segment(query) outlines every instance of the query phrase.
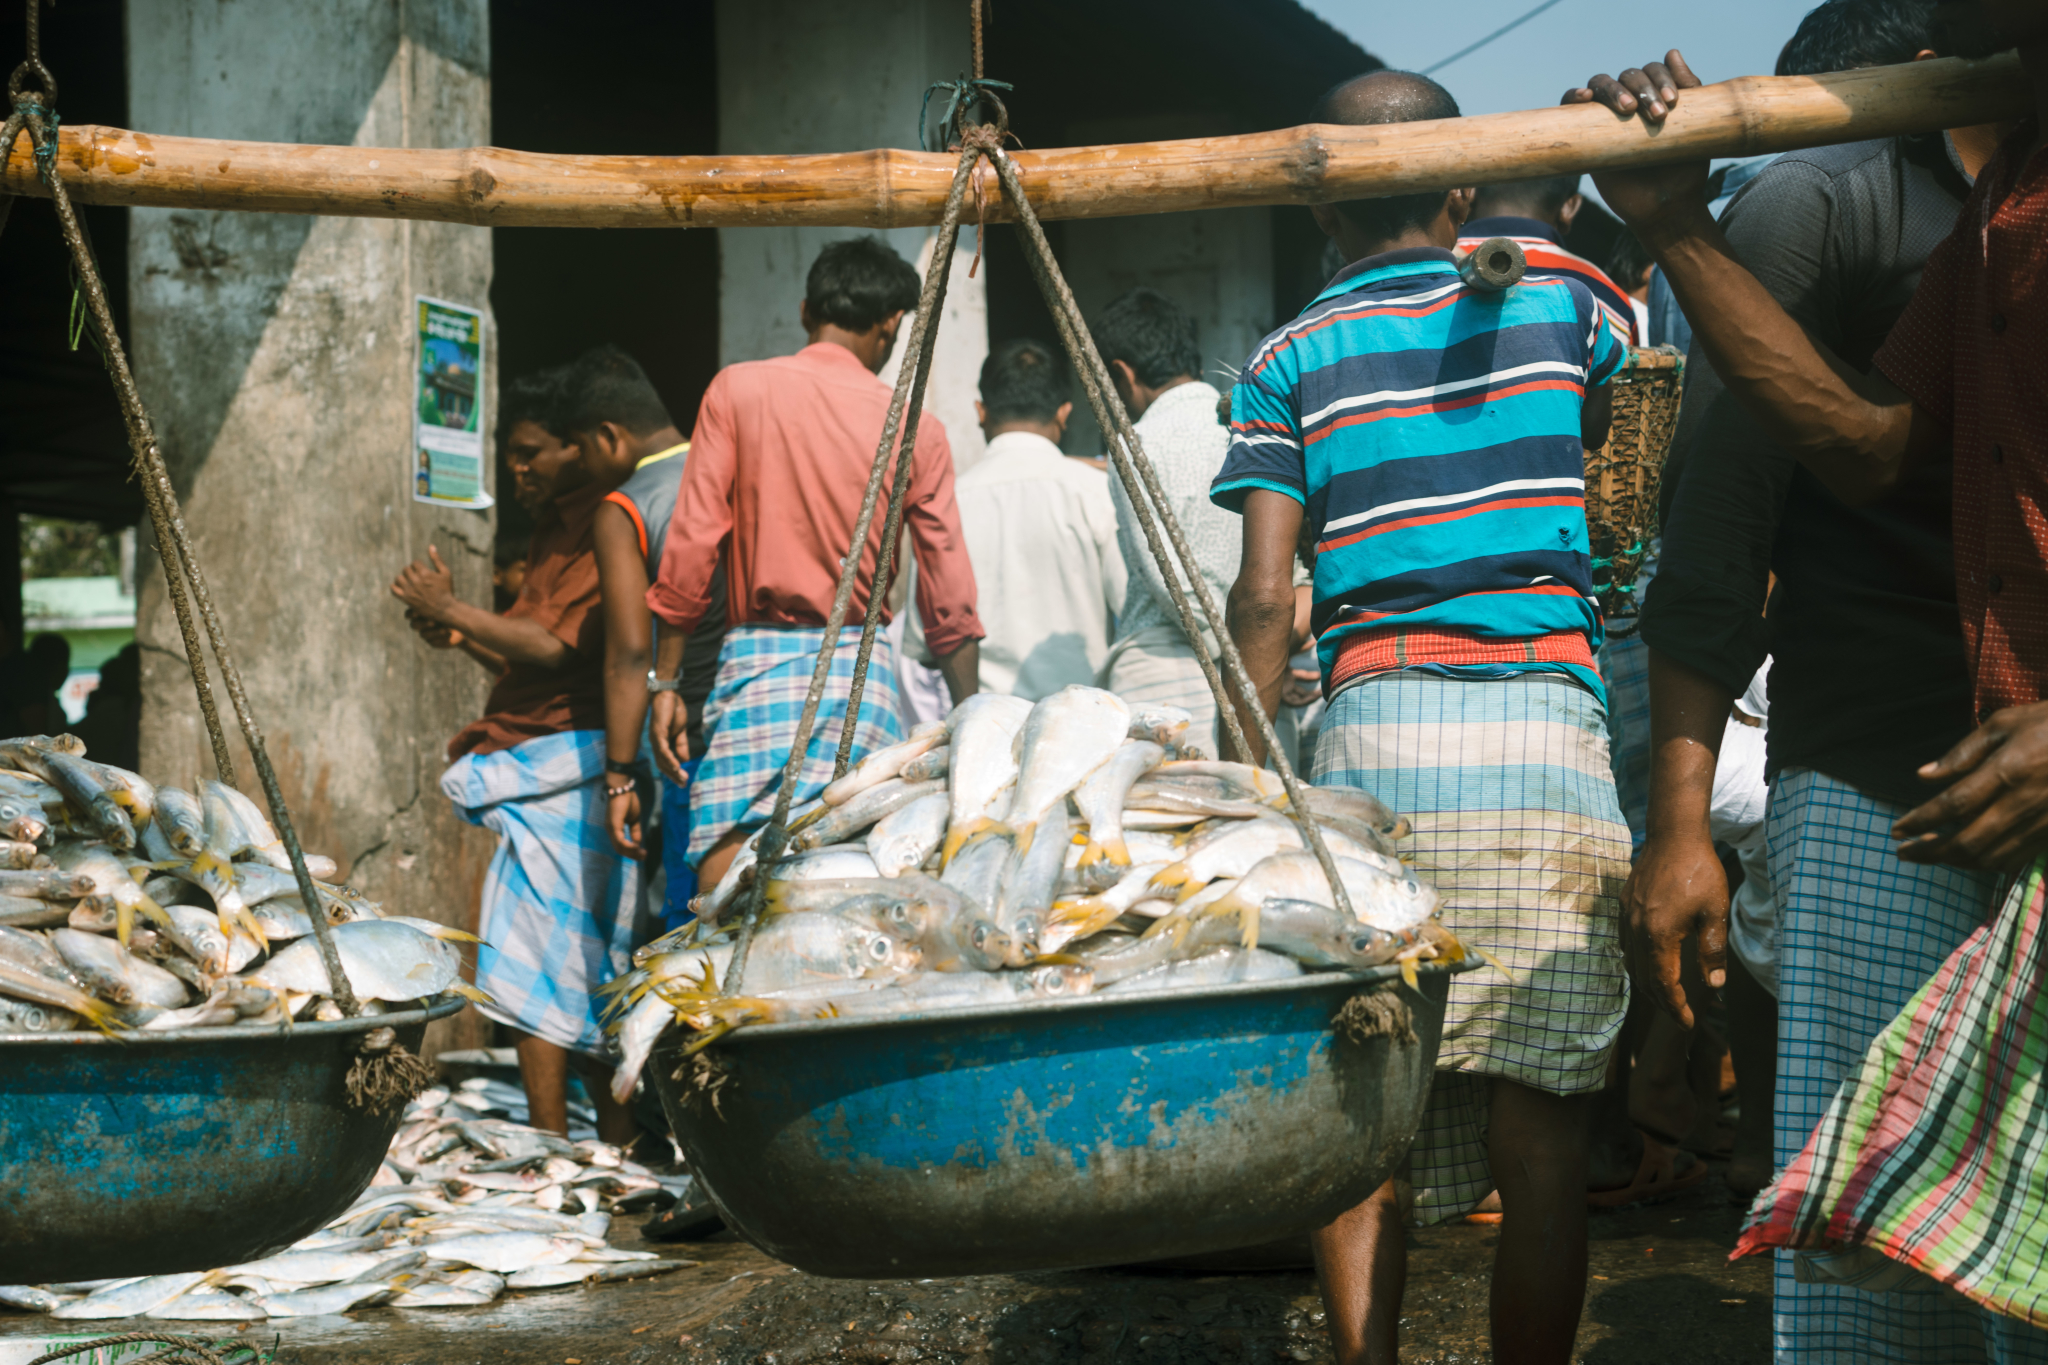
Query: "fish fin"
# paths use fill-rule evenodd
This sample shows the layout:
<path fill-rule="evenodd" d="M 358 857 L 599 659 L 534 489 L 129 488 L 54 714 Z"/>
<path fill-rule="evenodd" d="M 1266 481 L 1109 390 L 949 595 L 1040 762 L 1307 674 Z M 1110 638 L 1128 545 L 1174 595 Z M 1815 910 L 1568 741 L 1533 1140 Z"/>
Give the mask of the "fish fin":
<path fill-rule="evenodd" d="M 790 823 L 787 829 L 788 833 L 794 834 L 817 822 L 836 808 L 830 804 L 821 804 Z"/>
<path fill-rule="evenodd" d="M 249 909 L 245 906 L 237 906 L 234 910 L 225 912 L 232 921 L 236 929 L 257 941 L 265 951 L 269 951 L 270 945 L 267 933 Z"/>
<path fill-rule="evenodd" d="M 1403 983 L 1411 988 L 1419 989 L 1419 979 L 1415 959 L 1411 957 L 1404 957 L 1398 960 Z"/>
<path fill-rule="evenodd" d="M 947 866 L 964 847 L 991 832 L 1003 828 L 994 821 L 985 817 L 977 818 L 954 826 L 949 830 L 941 852 L 941 868 Z"/>
<path fill-rule="evenodd" d="M 134 919 L 134 909 L 130 904 L 116 903 L 116 933 L 117 941 L 124 950 L 128 947 Z"/>
<path fill-rule="evenodd" d="M 1108 861 L 1114 866 L 1123 867 L 1131 866 L 1132 860 L 1125 840 L 1119 836 L 1102 842 L 1101 848 Z"/>
<path fill-rule="evenodd" d="M 448 987 L 448 991 L 474 1003 L 495 1005 L 499 1002 L 486 991 L 468 982 L 457 981 Z"/>
<path fill-rule="evenodd" d="M 143 895 L 136 904 L 136 908 L 146 917 L 161 927 L 167 929 L 174 928 L 174 922 L 165 909 L 151 897 Z"/>
<path fill-rule="evenodd" d="M 997 825 L 991 832 L 1010 833 L 1014 839 L 1017 857 L 1020 859 L 1028 853 L 1038 829 L 1037 821 L 1018 829 L 1014 829 L 1007 825 Z"/>
<path fill-rule="evenodd" d="M 1512 985 L 1516 980 L 1516 975 L 1502 961 L 1492 954 L 1475 946 L 1472 951 L 1486 963 L 1502 973 Z"/>
<path fill-rule="evenodd" d="M 1192 899 L 1207 887 L 1208 883 L 1196 882 L 1190 878 L 1184 884 L 1176 897 L 1176 904 Z"/>
<path fill-rule="evenodd" d="M 1258 948 L 1261 914 L 1261 907 L 1256 904 L 1247 904 L 1240 908 L 1241 940 L 1243 947 L 1249 950 Z"/>
<path fill-rule="evenodd" d="M 97 1000 L 87 999 L 79 1002 L 71 1008 L 103 1033 L 118 1034 L 122 1029 L 120 1018 L 114 1007 Z"/>
<path fill-rule="evenodd" d="M 440 926 L 433 930 L 422 930 L 438 940 L 460 943 L 471 943 L 480 944 L 484 941 L 475 935 L 462 930 L 446 926 Z M 418 924 L 412 927 L 419 928 Z"/>
<path fill-rule="evenodd" d="M 1087 867 L 1092 865 L 1103 858 L 1106 852 L 1103 846 L 1083 836 L 1078 842 L 1084 842 L 1084 850 L 1076 866 Z"/>
<path fill-rule="evenodd" d="M 1150 885 L 1162 889 L 1193 884 L 1190 880 L 1187 864 L 1185 860 L 1172 864 L 1155 874 L 1150 881 Z"/>
<path fill-rule="evenodd" d="M 1041 953 L 1031 961 L 1030 966 L 1065 965 L 1085 965 L 1085 960 L 1074 954 L 1062 952 Z"/>

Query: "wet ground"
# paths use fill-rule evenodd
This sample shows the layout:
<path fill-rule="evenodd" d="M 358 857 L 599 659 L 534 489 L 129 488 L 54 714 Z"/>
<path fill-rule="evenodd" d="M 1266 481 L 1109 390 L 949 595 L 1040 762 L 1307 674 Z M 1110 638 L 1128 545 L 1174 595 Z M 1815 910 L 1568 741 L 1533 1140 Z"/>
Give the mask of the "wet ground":
<path fill-rule="evenodd" d="M 767 1365 L 904 1365 L 928 1361 L 956 1365 L 1190 1365 L 1194 1362 L 1324 1362 L 1330 1357 L 1312 1276 L 1305 1271 L 1221 1274 L 1131 1269 L 915 1281 L 832 1281 L 802 1274 L 725 1235 L 701 1244 L 648 1248 L 699 1259 L 695 1267 L 653 1280 L 507 1297 L 491 1307 L 466 1310 L 363 1310 L 346 1315 L 255 1323 L 241 1337 L 272 1345 L 279 1365 Z M 1589 1294 L 1576 1357 L 1588 1365 L 1712 1365 L 1768 1359 L 1769 1267 L 1761 1258 L 1727 1264 L 1740 1215 L 1717 1176 L 1667 1203 L 1593 1215 Z M 1485 1302 L 1496 1229 L 1457 1225 L 1412 1233 L 1402 1359 L 1410 1365 L 1474 1365 L 1488 1360 Z M 165 1326 L 141 1322 L 73 1324 L 9 1313 L 0 1317 L 0 1363 L 13 1362 L 21 1338 L 89 1327 L 112 1333 Z M 189 1324 L 186 1329 L 223 1337 L 235 1324 Z M 639 1247 L 622 1225 L 614 1244 Z"/>

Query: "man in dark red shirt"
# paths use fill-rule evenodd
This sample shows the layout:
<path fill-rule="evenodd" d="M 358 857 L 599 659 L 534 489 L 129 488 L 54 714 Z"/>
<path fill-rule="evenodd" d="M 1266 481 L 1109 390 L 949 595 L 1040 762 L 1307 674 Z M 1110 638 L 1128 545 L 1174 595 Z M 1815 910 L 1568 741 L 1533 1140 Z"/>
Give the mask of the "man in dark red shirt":
<path fill-rule="evenodd" d="M 2019 50 L 2037 106 L 1979 176 L 1953 233 L 1931 256 L 1918 291 L 1866 376 L 1840 361 L 1798 326 L 1736 258 L 1705 206 L 1706 162 L 1596 175 L 1597 188 L 1660 262 L 1717 373 L 1778 443 L 1846 502 L 1864 503 L 1890 490 L 1915 463 L 1952 445 L 1955 470 L 1955 536 L 1958 591 L 1979 727 L 1919 774 L 1946 789 L 1896 822 L 1900 856 L 1910 861 L 2015 870 L 2048 848 L 2048 707 L 2042 689 L 2048 666 L 2048 390 L 2041 379 L 2048 356 L 2048 158 L 2041 154 L 2048 113 L 2048 7 L 2029 0 L 1951 0 L 1942 10 L 1988 24 Z M 1678 982 L 1679 944 L 1702 928 L 1701 958 L 1714 985 L 1721 985 L 1725 933 L 1697 919 L 1668 923 L 1626 908 L 1624 925 L 1633 974 L 1681 1018 L 1689 1017 Z M 1659 122 L 1698 80 L 1675 50 L 1665 60 L 1567 92 L 1566 103 L 1600 102 L 1619 113 Z"/>

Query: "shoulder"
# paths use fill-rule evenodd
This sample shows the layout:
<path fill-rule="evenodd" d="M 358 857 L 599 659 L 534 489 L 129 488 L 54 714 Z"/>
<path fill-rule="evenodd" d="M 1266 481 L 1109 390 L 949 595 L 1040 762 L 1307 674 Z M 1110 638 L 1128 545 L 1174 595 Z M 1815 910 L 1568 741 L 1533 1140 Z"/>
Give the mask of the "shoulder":
<path fill-rule="evenodd" d="M 1898 159 L 1897 139 L 1876 139 L 1862 142 L 1790 152 L 1775 158 L 1738 191 L 1722 214 L 1725 223 L 1734 224 L 1836 194 L 1848 186 L 1878 178 L 1889 179 Z"/>

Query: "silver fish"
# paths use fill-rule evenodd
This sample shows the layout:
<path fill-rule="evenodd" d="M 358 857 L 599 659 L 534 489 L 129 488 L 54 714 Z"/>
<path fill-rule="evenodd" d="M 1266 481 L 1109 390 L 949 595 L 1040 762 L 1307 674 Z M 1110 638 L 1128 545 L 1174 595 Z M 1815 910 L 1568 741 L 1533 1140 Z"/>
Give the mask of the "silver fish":
<path fill-rule="evenodd" d="M 1019 771 L 1016 742 L 1034 708 L 1028 700 L 1000 694 L 978 693 L 957 705 L 948 718 L 952 736 L 948 784 L 951 807 L 948 836 L 942 850 L 943 862 L 949 866 L 963 845 L 995 823 L 996 805 L 1004 790 L 1016 780 Z"/>
<path fill-rule="evenodd" d="M 1037 957 L 1069 843 L 1071 824 L 1064 798 L 1038 821 L 1038 836 L 1018 860 L 1002 889 L 996 919 L 997 927 L 1011 936 L 1014 945 L 1007 965 L 1021 968 Z"/>
<path fill-rule="evenodd" d="M 112 785 L 91 765 L 73 755 L 52 752 L 40 755 L 41 774 L 62 793 L 74 814 L 84 820 L 95 836 L 114 848 L 124 850 L 135 848 L 136 842 L 136 821 L 131 814 L 133 796 L 126 788 Z"/>
<path fill-rule="evenodd" d="M 97 889 L 93 878 L 79 873 L 48 868 L 48 870 L 0 870 L 0 894 L 14 897 L 71 900 L 91 893 Z"/>
<path fill-rule="evenodd" d="M 1133 783 L 1164 761 L 1165 749 L 1157 742 L 1148 739 L 1126 741 L 1107 762 L 1098 767 L 1074 792 L 1074 804 L 1088 827 L 1088 842 L 1081 856 L 1082 866 L 1103 859 L 1117 866 L 1129 866 L 1131 859 L 1123 831 L 1123 815 Z"/>
<path fill-rule="evenodd" d="M 941 721 L 919 725 L 905 741 L 871 753 L 847 773 L 827 786 L 821 795 L 824 805 L 830 807 L 840 806 L 866 790 L 897 777 L 905 765 L 946 742 L 949 733 L 947 723 Z"/>
<path fill-rule="evenodd" d="M 908 782 L 926 781 L 946 778 L 950 770 L 951 754 L 950 744 L 941 744 L 905 764 L 898 776 Z"/>
<path fill-rule="evenodd" d="M 891 778 L 860 793 L 841 805 L 825 809 L 824 813 L 793 837 L 791 847 L 800 851 L 838 843 L 850 838 L 922 797 L 945 792 L 945 783 L 938 781 L 911 784 Z"/>
<path fill-rule="evenodd" d="M 51 931 L 51 943 L 63 960 L 102 997 L 117 1004 L 143 1004 L 173 1010 L 188 1003 L 191 997 L 185 983 L 167 971 L 137 957 L 117 942 L 100 935 L 63 928 Z"/>
<path fill-rule="evenodd" d="M 280 1293 L 256 1295 L 251 1301 L 271 1318 L 314 1316 L 343 1313 L 356 1306 L 394 1295 L 403 1290 L 413 1277 L 408 1275 L 395 1277 L 392 1281 L 357 1284 L 335 1284 Z"/>
<path fill-rule="evenodd" d="M 866 837 L 866 847 L 882 877 L 892 878 L 920 867 L 943 843 L 950 809 L 950 796 L 942 790 L 934 789 L 880 819 Z"/>
<path fill-rule="evenodd" d="M 66 904 L 34 899 L 10 896 L 0 896 L 0 925 L 28 929 L 47 928 L 67 923 L 72 912 Z"/>
<path fill-rule="evenodd" d="M 48 1313 L 77 1296 L 61 1294 L 42 1287 L 22 1285 L 0 1285 L 0 1305 L 31 1312 Z"/>
<path fill-rule="evenodd" d="M 580 1240 L 539 1233 L 505 1233 L 450 1238 L 427 1243 L 424 1248 L 430 1260 L 453 1262 L 508 1276 L 532 1266 L 554 1264 L 572 1259 L 585 1246 Z"/>
<path fill-rule="evenodd" d="M 36 1033 L 70 1031 L 78 1027 L 79 1017 L 63 1009 L 15 999 L 0 994 L 0 1033 Z M 0 1304 L 5 1302 L 4 1297 L 0 1297 Z"/>
<path fill-rule="evenodd" d="M 154 1276 L 98 1290 L 76 1301 L 59 1306 L 50 1313 L 52 1317 L 67 1320 L 84 1320 L 131 1317 L 148 1314 L 165 1305 L 208 1278 L 208 1272 L 186 1272 Z"/>
<path fill-rule="evenodd" d="M 463 955 L 456 946 L 410 924 L 381 919 L 352 922 L 334 927 L 332 937 L 343 968 L 356 995 L 363 1000 L 402 1001 L 438 995 L 457 986 Z M 282 994 L 328 995 L 333 991 L 315 940 L 306 938 L 287 947 L 260 966 L 243 974 L 242 981 Z"/>
<path fill-rule="evenodd" d="M 219 1290 L 195 1290 L 179 1295 L 165 1305 L 146 1314 L 151 1319 L 169 1321 L 254 1321 L 266 1319 L 269 1314 L 254 1299 Z"/>
<path fill-rule="evenodd" d="M 40 851 L 35 843 L 8 838 L 0 838 L 0 868 L 23 870 L 34 868 L 40 856 Z M 0 808 L 0 829 L 4 829 L 9 819 L 4 810 Z"/>
<path fill-rule="evenodd" d="M 1288 956 L 1266 950 L 1224 946 L 1183 961 L 1172 962 L 1146 973 L 1126 978 L 1102 989 L 1107 994 L 1124 994 L 1236 984 L 1253 981 L 1284 979 L 1301 976 L 1304 970 L 1300 963 Z"/>
<path fill-rule="evenodd" d="M 188 859 L 197 856 L 204 848 L 204 813 L 199 798 L 181 788 L 165 786 L 156 789 L 156 815 L 153 821 L 169 848 L 178 855 Z"/>
<path fill-rule="evenodd" d="M 60 842 L 52 849 L 51 858 L 59 868 L 90 879 L 94 892 L 114 897 L 119 910 L 118 936 L 125 942 L 134 916 L 140 913 L 161 927 L 169 927 L 169 920 L 163 909 L 145 893 L 128 870 L 109 849 L 69 840 Z"/>
<path fill-rule="evenodd" d="M 1072 685 L 1035 704 L 1022 732 L 1017 789 L 1003 823 L 1015 835 L 1020 853 L 1029 853 L 1039 822 L 1123 746 L 1130 723 L 1130 707 L 1116 695 L 1102 689 Z"/>
<path fill-rule="evenodd" d="M 1156 743 L 1163 746 L 1180 744 L 1192 722 L 1192 713 L 1183 708 L 1167 705 L 1146 705 L 1133 708 L 1131 722 L 1128 733 L 1131 739 Z"/>

